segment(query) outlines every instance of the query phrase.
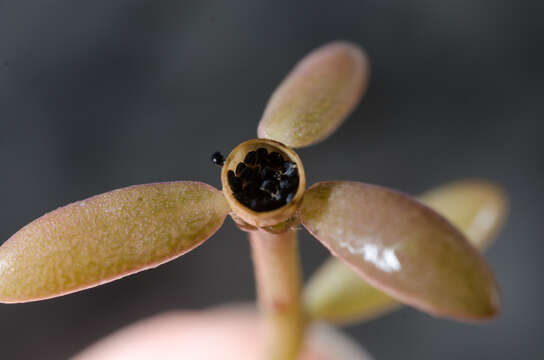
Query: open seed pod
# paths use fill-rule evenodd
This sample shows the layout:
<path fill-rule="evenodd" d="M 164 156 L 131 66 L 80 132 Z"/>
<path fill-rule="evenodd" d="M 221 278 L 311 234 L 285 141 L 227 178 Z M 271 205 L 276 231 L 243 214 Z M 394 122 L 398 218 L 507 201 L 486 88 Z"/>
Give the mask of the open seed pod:
<path fill-rule="evenodd" d="M 300 158 L 293 150 L 278 142 L 266 139 L 253 139 L 244 142 L 235 147 L 226 159 L 222 170 L 221 177 L 223 192 L 232 209 L 234 216 L 253 226 L 260 228 L 277 225 L 290 219 L 295 213 L 302 200 L 305 188 L 305 173 Z M 268 169 L 273 173 L 262 176 L 262 172 Z M 277 184 L 277 188 L 269 184 L 272 182 Z"/>

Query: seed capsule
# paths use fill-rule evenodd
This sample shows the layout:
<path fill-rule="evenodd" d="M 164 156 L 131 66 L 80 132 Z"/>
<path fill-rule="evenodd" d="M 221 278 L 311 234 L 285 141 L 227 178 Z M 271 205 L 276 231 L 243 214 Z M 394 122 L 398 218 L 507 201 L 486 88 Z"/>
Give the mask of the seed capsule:
<path fill-rule="evenodd" d="M 298 189 L 300 180 L 298 167 L 295 162 L 291 161 L 291 157 L 285 158 L 279 151 L 273 151 L 264 147 L 255 147 L 254 150 L 248 151 L 242 157 L 243 160 L 234 165 L 229 164 L 229 169 L 224 169 L 227 173 L 227 179 L 232 191 L 232 196 L 241 204 L 254 211 L 261 212 L 266 212 L 274 210 L 284 206 L 288 203 L 293 201 Z"/>
<path fill-rule="evenodd" d="M 234 185 L 238 190 L 234 194 L 237 200 L 254 211 L 268 211 L 276 209 L 292 201 L 296 193 L 299 183 L 298 169 L 295 163 L 291 161 L 285 161 L 281 155 L 277 152 L 270 153 L 264 148 L 259 148 L 255 151 L 251 151 L 246 154 L 244 161 L 239 163 L 236 167 L 235 175 L 238 177 L 232 178 L 229 171 L 229 182 L 231 178 Z"/>
<path fill-rule="evenodd" d="M 267 229 L 273 225 L 280 224 L 294 216 L 302 203 L 304 190 L 306 184 L 304 167 L 295 151 L 275 141 L 266 139 L 253 139 L 242 143 L 233 149 L 226 159 L 221 174 L 224 195 L 236 217 L 257 228 Z M 231 191 L 229 184 L 229 173 L 231 169 L 241 184 L 241 188 L 238 192 Z M 280 183 L 283 179 L 282 188 L 280 190 Z M 237 181 L 231 179 L 231 183 Z"/>

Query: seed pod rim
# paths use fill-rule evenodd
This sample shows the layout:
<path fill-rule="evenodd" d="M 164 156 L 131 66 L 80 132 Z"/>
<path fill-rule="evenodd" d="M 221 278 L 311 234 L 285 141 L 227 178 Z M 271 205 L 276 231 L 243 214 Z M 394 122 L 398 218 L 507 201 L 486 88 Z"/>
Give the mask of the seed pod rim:
<path fill-rule="evenodd" d="M 279 142 L 268 139 L 257 138 L 245 141 L 236 146 L 230 153 L 225 160 L 221 173 L 222 191 L 232 210 L 236 215 L 248 224 L 261 228 L 276 225 L 291 218 L 296 212 L 302 201 L 306 186 L 305 173 L 301 160 L 298 155 L 294 150 Z M 270 211 L 259 212 L 250 209 L 241 203 L 234 197 L 228 181 L 228 174 L 229 170 L 235 171 L 236 167 L 244 158 L 247 153 L 262 147 L 266 148 L 269 152 L 276 151 L 285 156 L 296 164 L 299 172 L 299 184 L 295 196 L 292 201 L 277 209 Z"/>

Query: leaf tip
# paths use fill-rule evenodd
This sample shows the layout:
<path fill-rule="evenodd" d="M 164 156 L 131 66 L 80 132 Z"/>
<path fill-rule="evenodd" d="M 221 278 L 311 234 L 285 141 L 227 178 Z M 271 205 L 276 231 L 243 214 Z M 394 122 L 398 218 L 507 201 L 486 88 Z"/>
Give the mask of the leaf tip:
<path fill-rule="evenodd" d="M 291 147 L 304 147 L 314 144 L 323 140 L 333 133 L 353 110 L 359 102 L 367 88 L 369 76 L 369 60 L 362 48 L 355 44 L 347 41 L 335 41 L 324 45 L 314 50 L 301 60 L 297 64 L 279 86 L 270 98 L 258 127 L 257 133 L 260 138 L 266 138 L 279 141 Z"/>

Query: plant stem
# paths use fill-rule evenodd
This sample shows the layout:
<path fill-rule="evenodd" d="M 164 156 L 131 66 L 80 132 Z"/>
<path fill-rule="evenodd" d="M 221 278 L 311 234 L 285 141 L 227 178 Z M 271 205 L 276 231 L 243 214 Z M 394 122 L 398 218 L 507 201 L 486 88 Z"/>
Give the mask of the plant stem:
<path fill-rule="evenodd" d="M 249 232 L 257 287 L 259 306 L 264 324 L 264 355 L 263 360 L 292 360 L 296 359 L 302 343 L 304 330 L 304 318 L 301 309 L 301 273 L 296 231 L 290 231 L 280 234 L 273 234 L 260 230 Z"/>

